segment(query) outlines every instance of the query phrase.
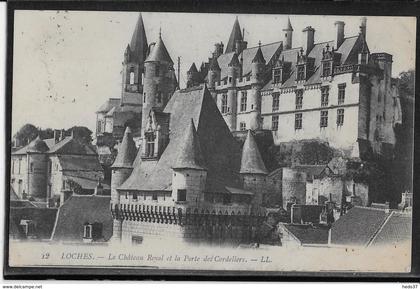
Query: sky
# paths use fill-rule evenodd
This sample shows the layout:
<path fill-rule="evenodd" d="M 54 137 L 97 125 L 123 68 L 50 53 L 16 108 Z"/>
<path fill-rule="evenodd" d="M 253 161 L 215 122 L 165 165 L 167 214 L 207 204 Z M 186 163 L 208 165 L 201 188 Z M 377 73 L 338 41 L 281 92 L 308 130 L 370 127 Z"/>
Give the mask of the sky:
<path fill-rule="evenodd" d="M 12 104 L 12 135 L 25 123 L 31 123 L 38 127 L 45 128 L 67 129 L 75 125 L 86 126 L 94 132 L 96 119 L 95 110 L 110 97 L 119 98 L 121 94 L 121 72 L 124 51 L 132 36 L 139 12 L 65 11 L 47 11 L 21 10 L 15 11 Z M 358 35 L 361 16 L 335 16 L 231 14 L 165 13 L 142 12 L 148 43 L 156 41 L 161 27 L 163 40 L 174 62 L 180 57 L 181 61 L 181 88 L 185 87 L 187 70 L 194 61 L 198 66 L 210 56 L 216 42 L 222 41 L 226 46 L 236 15 L 245 31 L 244 37 L 250 47 L 257 46 L 259 41 L 264 44 L 282 40 L 283 32 L 289 16 L 293 27 L 293 46 L 301 46 L 303 34 L 302 30 L 307 26 L 312 26 L 315 30 L 315 42 L 335 40 L 335 21 L 340 20 L 345 22 L 345 37 Z M 415 68 L 415 47 L 416 21 L 414 17 L 367 17 L 367 42 L 371 52 L 386 52 L 393 55 L 393 76 L 397 77 L 400 72 Z"/>

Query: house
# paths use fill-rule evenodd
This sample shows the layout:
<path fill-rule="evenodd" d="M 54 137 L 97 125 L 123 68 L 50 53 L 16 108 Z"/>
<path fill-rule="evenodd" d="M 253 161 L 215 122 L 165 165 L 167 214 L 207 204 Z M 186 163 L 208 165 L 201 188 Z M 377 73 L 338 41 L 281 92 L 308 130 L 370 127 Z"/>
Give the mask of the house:
<path fill-rule="evenodd" d="M 286 247 L 312 246 L 327 246 L 328 242 L 328 237 L 329 227 L 325 225 L 303 224 L 299 224 L 279 223 L 277 227 L 277 232 L 279 233 L 281 242 L 281 246 Z"/>
<path fill-rule="evenodd" d="M 99 179 L 104 179 L 103 169 L 98 160 L 98 156 L 94 147 L 84 142 L 76 135 L 65 136 L 63 131 L 55 131 L 54 138 L 42 140 L 39 136 L 34 140 L 24 147 L 12 153 L 11 158 L 11 186 L 19 199 L 29 200 L 40 207 L 49 207 L 60 205 L 60 200 L 74 192 L 88 194 L 93 192 Z M 110 193 L 109 185 L 104 184 L 105 189 Z"/>

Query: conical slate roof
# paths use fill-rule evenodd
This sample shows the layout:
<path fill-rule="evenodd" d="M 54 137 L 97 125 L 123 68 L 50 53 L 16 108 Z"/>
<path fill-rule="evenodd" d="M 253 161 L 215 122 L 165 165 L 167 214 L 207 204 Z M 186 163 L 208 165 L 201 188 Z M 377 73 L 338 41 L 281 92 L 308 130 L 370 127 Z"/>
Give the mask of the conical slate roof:
<path fill-rule="evenodd" d="M 201 170 L 205 169 L 204 164 L 203 156 L 202 155 L 200 145 L 193 120 L 192 118 L 188 127 L 185 132 L 179 151 L 178 158 L 172 168 L 179 169 L 194 169 Z"/>
<path fill-rule="evenodd" d="M 211 62 L 210 65 L 210 70 L 213 71 L 220 71 L 221 69 L 218 63 L 218 61 L 216 57 L 213 57 Z"/>
<path fill-rule="evenodd" d="M 135 29 L 133 33 L 131 41 L 129 45 L 130 51 L 131 49 L 131 54 L 132 60 L 135 60 L 140 62 L 144 62 L 147 53 L 148 45 L 145 31 L 142 16 L 140 12 Z"/>
<path fill-rule="evenodd" d="M 260 45 L 252 61 L 252 63 L 264 63 L 266 62 L 263 56 L 263 54 L 261 50 L 261 46 Z"/>
<path fill-rule="evenodd" d="M 27 148 L 26 151 L 29 152 L 37 153 L 41 153 L 45 152 L 49 150 L 49 148 L 45 142 L 38 136 L 36 139 L 29 143 Z"/>
<path fill-rule="evenodd" d="M 293 31 L 292 25 L 291 24 L 290 17 L 288 17 L 288 19 L 287 28 L 283 29 L 283 31 Z"/>
<path fill-rule="evenodd" d="M 121 144 L 119 148 L 117 156 L 112 166 L 114 168 L 132 168 L 132 164 L 136 156 L 137 151 L 134 140 L 133 141 L 131 130 L 128 126 L 125 131 L 123 139 Z"/>
<path fill-rule="evenodd" d="M 189 69 L 188 72 L 191 73 L 197 73 L 198 71 L 196 66 L 194 62 Z"/>
<path fill-rule="evenodd" d="M 247 137 L 243 146 L 240 173 L 243 174 L 266 174 L 268 173 L 263 161 L 254 138 L 250 130 L 248 130 Z"/>
<path fill-rule="evenodd" d="M 240 64 L 238 57 L 236 53 L 234 53 L 231 60 L 228 65 L 229 66 L 239 66 Z"/>
<path fill-rule="evenodd" d="M 152 50 L 146 60 L 146 62 L 154 62 L 152 61 L 161 62 L 167 62 L 173 64 L 173 62 L 170 56 L 162 39 L 160 34 L 157 42 L 152 49 Z"/>
<path fill-rule="evenodd" d="M 235 50 L 236 42 L 239 40 L 243 41 L 243 38 L 241 30 L 238 19 L 237 17 L 234 23 L 232 31 L 230 35 L 228 43 L 226 47 L 225 53 L 227 53 L 234 52 Z"/>

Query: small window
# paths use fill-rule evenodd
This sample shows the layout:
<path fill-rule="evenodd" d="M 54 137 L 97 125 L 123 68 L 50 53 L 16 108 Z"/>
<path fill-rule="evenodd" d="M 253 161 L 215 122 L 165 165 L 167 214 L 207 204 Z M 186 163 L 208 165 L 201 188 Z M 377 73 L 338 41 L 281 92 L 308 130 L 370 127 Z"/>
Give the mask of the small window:
<path fill-rule="evenodd" d="M 241 131 L 245 131 L 246 129 L 246 123 L 244 122 L 240 122 L 240 129 Z"/>
<path fill-rule="evenodd" d="M 330 61 L 324 61 L 322 67 L 323 65 L 323 72 L 322 70 L 323 77 L 326 77 L 331 75 L 331 70 L 332 62 Z"/>
<path fill-rule="evenodd" d="M 128 192 L 126 192 L 125 195 L 125 199 L 128 199 Z"/>
<path fill-rule="evenodd" d="M 295 114 L 295 130 L 303 129 L 302 128 L 302 113 L 299 113 Z"/>
<path fill-rule="evenodd" d="M 337 126 L 342 126 L 344 122 L 344 109 L 338 109 L 337 112 Z"/>
<path fill-rule="evenodd" d="M 134 81 L 135 75 L 133 71 L 131 71 L 129 77 L 129 84 L 132 85 L 133 85 L 135 80 Z"/>
<path fill-rule="evenodd" d="M 299 89 L 300 90 L 296 90 L 296 97 L 295 101 L 296 109 L 302 109 L 303 103 L 303 90 Z"/>
<path fill-rule="evenodd" d="M 340 104 L 344 104 L 345 100 L 345 92 L 346 84 L 339 84 L 338 87 L 338 102 L 339 106 Z"/>
<path fill-rule="evenodd" d="M 158 197 L 156 193 L 155 192 L 152 196 L 152 200 L 155 201 L 159 200 L 158 199 Z"/>
<path fill-rule="evenodd" d="M 62 189 L 65 190 L 66 188 L 66 182 L 64 179 L 62 182 Z"/>
<path fill-rule="evenodd" d="M 305 66 L 303 65 L 298 65 L 297 68 L 297 79 L 298 81 L 303 80 L 305 80 Z"/>
<path fill-rule="evenodd" d="M 143 97 L 143 101 L 145 104 L 146 100 L 146 92 L 144 92 Z"/>
<path fill-rule="evenodd" d="M 138 200 L 138 196 L 137 193 L 133 193 L 133 198 L 132 196 L 133 200 L 137 201 Z"/>
<path fill-rule="evenodd" d="M 86 239 L 92 239 L 92 225 L 87 223 L 84 226 L 84 233 L 83 238 Z"/>
<path fill-rule="evenodd" d="M 229 77 L 229 83 L 232 83 L 232 77 Z"/>
<path fill-rule="evenodd" d="M 15 165 L 14 167 L 15 161 L 13 160 L 11 162 L 12 164 L 12 166 L 11 171 L 13 175 L 15 172 Z"/>
<path fill-rule="evenodd" d="M 30 172 L 33 172 L 34 166 L 34 165 L 31 161 L 30 166 Z"/>
<path fill-rule="evenodd" d="M 132 245 L 139 245 L 143 243 L 143 237 L 141 236 L 132 236 L 132 240 L 131 238 L 132 242 L 131 241 Z"/>
<path fill-rule="evenodd" d="M 160 67 L 158 63 L 155 68 L 155 75 L 157 78 L 160 74 Z"/>
<path fill-rule="evenodd" d="M 328 125 L 328 111 L 321 111 L 320 116 L 320 126 L 321 128 L 329 126 Z"/>
<path fill-rule="evenodd" d="M 273 96 L 272 109 L 274 111 L 278 111 L 279 109 L 279 103 L 280 93 L 278 92 L 274 93 L 273 92 Z"/>
<path fill-rule="evenodd" d="M 185 202 L 186 200 L 186 190 L 184 189 L 178 189 L 177 194 L 177 201 L 181 202 Z"/>
<path fill-rule="evenodd" d="M 146 194 L 143 195 L 143 196 L 144 201 L 145 200 L 147 199 Z"/>
<path fill-rule="evenodd" d="M 162 93 L 161 92 L 157 92 L 157 102 L 160 103 L 162 102 Z"/>
<path fill-rule="evenodd" d="M 273 71 L 273 82 L 274 84 L 279 83 L 281 83 L 281 68 L 275 68 Z"/>
<path fill-rule="evenodd" d="M 223 94 L 222 97 L 221 112 L 223 113 L 227 113 L 227 94 Z"/>
<path fill-rule="evenodd" d="M 246 111 L 247 107 L 247 92 L 245 91 L 243 91 L 241 95 L 241 103 L 240 108 L 241 112 Z"/>
<path fill-rule="evenodd" d="M 327 86 L 323 86 L 325 87 L 321 87 L 321 107 L 323 107 L 328 106 L 329 100 L 329 87 Z"/>
<path fill-rule="evenodd" d="M 273 131 L 277 131 L 278 129 L 279 116 L 272 116 L 272 129 Z"/>

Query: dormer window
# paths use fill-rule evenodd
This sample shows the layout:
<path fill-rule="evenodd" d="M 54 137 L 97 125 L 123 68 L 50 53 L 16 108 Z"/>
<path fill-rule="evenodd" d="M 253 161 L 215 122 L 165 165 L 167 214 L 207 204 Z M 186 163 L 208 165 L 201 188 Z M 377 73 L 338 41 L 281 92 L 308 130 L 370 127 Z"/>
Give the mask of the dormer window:
<path fill-rule="evenodd" d="M 155 152 L 154 150 L 155 146 L 155 135 L 152 133 L 147 133 L 146 136 L 146 157 L 153 157 Z"/>
<path fill-rule="evenodd" d="M 332 67 L 331 68 L 332 64 L 332 61 L 325 61 L 324 63 L 323 61 L 322 68 L 322 73 L 323 77 L 327 77 L 331 75 Z"/>
<path fill-rule="evenodd" d="M 273 71 L 273 83 L 275 84 L 283 82 L 281 80 L 281 68 L 275 68 Z"/>
<path fill-rule="evenodd" d="M 134 84 L 134 80 L 135 74 L 132 68 L 129 75 L 129 84 L 132 85 Z"/>
<path fill-rule="evenodd" d="M 92 239 L 92 225 L 88 223 L 86 223 L 85 222 L 84 227 L 83 239 Z"/>
<path fill-rule="evenodd" d="M 324 49 L 323 48 L 322 55 L 322 60 L 321 64 L 322 72 L 322 77 L 328 77 L 333 75 L 333 69 L 334 65 L 338 65 L 340 61 L 341 55 L 341 54 L 336 52 L 333 46 L 331 50 L 330 51 L 330 47 L 328 43 Z"/>
<path fill-rule="evenodd" d="M 305 65 L 298 65 L 297 68 L 297 81 L 305 80 Z"/>

